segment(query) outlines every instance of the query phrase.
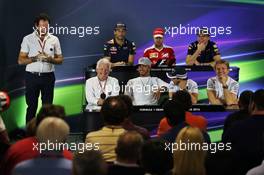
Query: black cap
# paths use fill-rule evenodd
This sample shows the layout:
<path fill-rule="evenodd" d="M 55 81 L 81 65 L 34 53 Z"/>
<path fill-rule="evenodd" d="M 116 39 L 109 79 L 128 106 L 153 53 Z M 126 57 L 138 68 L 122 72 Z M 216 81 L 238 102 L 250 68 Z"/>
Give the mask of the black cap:
<path fill-rule="evenodd" d="M 166 74 L 168 78 L 172 79 L 176 78 L 179 79 L 186 80 L 188 79 L 186 70 L 184 69 L 186 68 L 180 67 L 175 67 L 171 72 L 167 72 Z"/>
<path fill-rule="evenodd" d="M 122 29 L 127 30 L 126 25 L 122 22 L 118 22 L 115 26 L 115 30 L 118 28 L 124 28 Z"/>

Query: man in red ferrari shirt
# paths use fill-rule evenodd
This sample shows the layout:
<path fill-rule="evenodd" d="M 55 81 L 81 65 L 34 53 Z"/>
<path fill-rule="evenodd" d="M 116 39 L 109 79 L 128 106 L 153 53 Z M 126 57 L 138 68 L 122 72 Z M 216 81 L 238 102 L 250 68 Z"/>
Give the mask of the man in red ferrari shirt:
<path fill-rule="evenodd" d="M 171 46 L 166 46 L 164 43 L 163 45 L 164 31 L 162 28 L 157 28 L 153 31 L 154 45 L 144 50 L 144 57 L 148 57 L 151 61 L 152 62 L 152 66 L 158 66 L 156 67 L 163 66 L 170 66 L 175 65 L 175 56 L 174 51 Z"/>

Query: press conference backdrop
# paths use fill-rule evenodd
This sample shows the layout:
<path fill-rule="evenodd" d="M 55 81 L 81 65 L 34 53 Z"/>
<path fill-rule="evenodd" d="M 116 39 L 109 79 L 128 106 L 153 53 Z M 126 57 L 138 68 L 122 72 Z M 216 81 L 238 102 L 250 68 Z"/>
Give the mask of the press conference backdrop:
<path fill-rule="evenodd" d="M 240 92 L 246 89 L 255 90 L 264 86 L 264 27 L 263 23 L 264 15 L 264 2 L 260 0 L 232 0 L 212 1 L 198 0 L 188 1 L 167 0 L 159 1 L 147 0 L 143 1 L 135 0 L 131 1 L 117 0 L 66 0 L 62 1 L 56 0 L 51 1 L 35 0 L 22 1 L 16 0 L 1 0 L 0 5 L 0 89 L 8 91 L 12 100 L 10 109 L 2 114 L 9 130 L 25 125 L 25 117 L 26 107 L 24 93 L 24 66 L 17 65 L 17 58 L 22 40 L 25 35 L 33 32 L 33 21 L 35 16 L 41 12 L 47 12 L 51 18 L 51 28 L 50 32 L 59 37 L 65 61 L 62 65 L 56 67 L 56 83 L 54 103 L 65 106 L 67 115 L 74 116 L 82 112 L 84 76 L 84 68 L 95 63 L 102 56 L 104 43 L 113 37 L 113 28 L 116 22 L 122 21 L 128 26 L 127 39 L 135 41 L 137 48 L 136 61 L 143 53 L 144 49 L 152 45 L 152 32 L 155 27 L 162 27 L 166 31 L 165 38 L 165 44 L 173 47 L 176 55 L 177 65 L 185 64 L 185 59 L 187 52 L 188 44 L 196 40 L 195 27 L 207 26 L 211 33 L 211 40 L 217 42 L 222 58 L 231 62 L 231 66 L 240 67 Z M 199 99 L 206 99 L 205 88 L 201 88 Z"/>

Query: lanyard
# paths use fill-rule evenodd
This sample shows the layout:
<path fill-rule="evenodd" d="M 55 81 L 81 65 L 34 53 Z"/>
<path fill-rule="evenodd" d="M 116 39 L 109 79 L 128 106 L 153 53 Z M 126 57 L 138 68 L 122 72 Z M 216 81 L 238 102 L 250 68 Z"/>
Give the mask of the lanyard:
<path fill-rule="evenodd" d="M 141 83 L 143 86 L 144 89 L 147 84 L 148 86 L 148 84 L 151 79 L 151 78 L 150 76 L 145 84 L 144 84 L 141 78 L 140 79 Z"/>
<path fill-rule="evenodd" d="M 108 79 L 107 78 L 103 87 L 102 86 L 102 85 L 98 77 L 98 81 L 102 92 L 105 92 L 105 90 L 107 82 Z"/>
<path fill-rule="evenodd" d="M 44 52 L 45 45 L 46 43 L 46 39 L 42 45 L 42 43 L 39 39 L 38 41 L 42 51 L 43 54 Z"/>

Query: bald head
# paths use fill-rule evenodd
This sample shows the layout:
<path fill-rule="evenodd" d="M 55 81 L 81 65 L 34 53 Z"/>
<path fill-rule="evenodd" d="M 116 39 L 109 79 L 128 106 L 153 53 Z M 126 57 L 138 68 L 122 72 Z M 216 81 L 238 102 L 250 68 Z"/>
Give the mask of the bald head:
<path fill-rule="evenodd" d="M 36 135 L 39 142 L 43 143 L 47 143 L 48 141 L 52 143 L 58 143 L 65 142 L 69 133 L 70 129 L 67 123 L 63 120 L 59 118 L 55 117 L 48 117 L 44 119 L 43 119 L 39 125 L 37 129 Z"/>

